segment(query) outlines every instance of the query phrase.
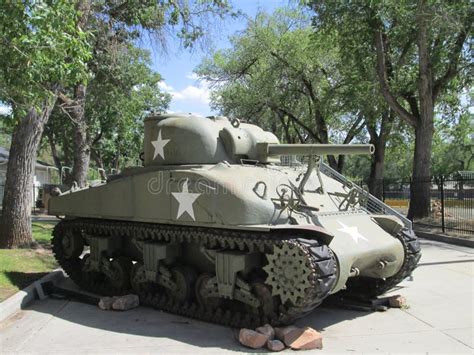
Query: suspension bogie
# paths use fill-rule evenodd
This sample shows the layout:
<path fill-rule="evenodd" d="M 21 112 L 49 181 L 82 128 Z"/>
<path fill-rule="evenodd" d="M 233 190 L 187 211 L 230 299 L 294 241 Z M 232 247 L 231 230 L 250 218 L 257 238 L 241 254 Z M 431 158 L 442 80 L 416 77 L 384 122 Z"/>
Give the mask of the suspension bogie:
<path fill-rule="evenodd" d="M 224 312 L 230 316 L 218 321 L 246 326 L 269 322 L 276 324 L 288 322 L 314 308 L 328 295 L 336 277 L 335 260 L 331 253 L 326 256 L 335 263 L 331 282 L 322 290 L 311 290 L 311 282 L 306 282 L 294 299 L 288 301 L 275 290 L 280 286 L 275 279 L 273 253 L 278 253 L 279 248 L 287 246 L 300 255 L 309 267 L 304 274 L 309 278 L 314 278 L 318 270 L 312 269 L 310 260 L 313 256 L 305 245 L 284 235 L 258 235 L 248 232 L 234 233 L 225 237 L 226 232 L 212 229 L 202 230 L 156 225 L 152 228 L 136 223 L 132 226 L 117 222 L 114 229 L 100 236 L 92 234 L 94 226 L 101 221 L 79 219 L 62 222 L 56 227 L 53 240 L 55 253 L 61 265 L 74 281 L 90 291 L 105 294 L 120 294 L 133 291 L 139 295 L 142 303 L 179 313 L 178 308 L 186 310 L 186 314 L 206 320 L 216 321 L 208 313 Z M 80 258 L 76 249 L 62 247 L 69 243 L 79 248 L 82 244 L 89 245 L 89 250 Z M 305 294 L 319 295 L 313 299 L 305 298 Z M 152 233 L 140 233 L 142 229 L 147 231 Z M 83 239 L 83 243 L 79 242 L 79 234 Z"/>

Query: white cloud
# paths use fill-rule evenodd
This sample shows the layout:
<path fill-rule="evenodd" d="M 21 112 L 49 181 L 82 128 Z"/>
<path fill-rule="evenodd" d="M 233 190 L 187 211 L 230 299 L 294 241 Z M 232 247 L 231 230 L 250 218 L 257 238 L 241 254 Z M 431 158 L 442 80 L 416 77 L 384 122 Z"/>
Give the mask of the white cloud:
<path fill-rule="evenodd" d="M 158 87 L 162 90 L 167 92 L 170 93 L 174 92 L 174 88 L 170 85 L 163 81 L 161 81 L 158 83 Z"/>
<path fill-rule="evenodd" d="M 186 75 L 186 79 L 187 78 L 191 80 L 199 80 L 200 78 L 196 73 L 192 72 L 193 73 L 189 73 Z"/>
<path fill-rule="evenodd" d="M 176 90 L 170 85 L 162 81 L 158 83 L 159 88 L 169 93 L 175 101 L 182 101 L 193 102 L 208 105 L 210 100 L 210 94 L 209 87 L 208 83 L 204 80 L 200 80 L 193 85 L 187 85 L 184 89 L 180 90 Z M 196 74 L 191 74 L 187 76 L 189 79 L 193 78 L 197 78 L 197 76 L 192 76 Z"/>
<path fill-rule="evenodd" d="M 197 86 L 189 85 L 181 91 L 175 92 L 174 99 L 178 101 L 195 101 L 199 102 L 203 104 L 208 104 L 210 95 L 208 86 L 204 83 L 199 83 Z"/>
<path fill-rule="evenodd" d="M 12 111 L 11 112 L 11 107 L 8 106 L 0 103 L 0 115 L 10 115 Z"/>

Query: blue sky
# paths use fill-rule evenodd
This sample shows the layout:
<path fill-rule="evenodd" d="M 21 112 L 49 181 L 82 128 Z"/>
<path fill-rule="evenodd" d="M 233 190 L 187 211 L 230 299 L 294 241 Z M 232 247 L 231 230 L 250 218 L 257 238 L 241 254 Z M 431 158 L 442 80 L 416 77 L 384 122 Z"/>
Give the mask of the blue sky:
<path fill-rule="evenodd" d="M 161 84 L 162 89 L 169 92 L 173 98 L 169 110 L 173 112 L 191 112 L 206 116 L 215 113 L 210 110 L 209 103 L 209 89 L 207 83 L 199 80 L 192 74 L 194 69 L 206 55 L 203 51 L 195 50 L 193 53 L 186 50 L 179 50 L 179 42 L 170 42 L 168 54 L 164 55 L 153 49 L 153 45 L 143 45 L 152 51 L 153 64 L 153 68 L 163 76 L 164 80 Z M 254 17 L 259 10 L 271 12 L 277 8 L 287 6 L 291 0 L 233 0 L 232 3 L 235 9 L 240 10 L 250 17 Z M 228 37 L 235 33 L 244 29 L 246 25 L 246 21 L 243 17 L 235 19 L 230 19 L 224 22 L 217 33 L 212 33 L 213 47 L 217 49 L 225 48 L 229 47 Z"/>

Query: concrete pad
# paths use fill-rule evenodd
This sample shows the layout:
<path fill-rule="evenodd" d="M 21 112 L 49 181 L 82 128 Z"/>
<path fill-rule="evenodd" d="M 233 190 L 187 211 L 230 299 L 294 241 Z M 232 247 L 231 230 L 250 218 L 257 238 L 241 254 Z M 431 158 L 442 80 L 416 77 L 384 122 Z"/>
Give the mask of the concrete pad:
<path fill-rule="evenodd" d="M 413 275 L 413 281 L 405 280 L 390 294 L 401 294 L 407 298 L 409 307 L 405 309 L 390 309 L 385 312 L 361 312 L 322 306 L 296 324 L 300 326 L 310 326 L 322 332 L 324 349 L 316 353 L 404 352 L 463 353 L 473 354 L 474 250 L 466 248 L 428 241 L 422 241 L 423 256 L 420 265 Z M 255 352 L 238 345 L 237 330 L 198 321 L 142 307 L 126 312 L 101 311 L 95 306 L 70 301 L 47 299 L 36 303 L 0 324 L 0 343 L 2 352 L 79 353 L 171 353 L 221 354 L 240 352 Z"/>

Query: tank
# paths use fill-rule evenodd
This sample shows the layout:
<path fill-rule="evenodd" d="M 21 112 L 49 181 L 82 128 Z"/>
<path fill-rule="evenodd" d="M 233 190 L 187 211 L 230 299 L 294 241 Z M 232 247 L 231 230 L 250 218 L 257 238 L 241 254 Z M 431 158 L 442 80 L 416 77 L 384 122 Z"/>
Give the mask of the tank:
<path fill-rule="evenodd" d="M 288 324 L 310 312 L 327 297 L 338 292 L 365 298 L 381 295 L 411 274 L 421 255 L 416 235 L 396 216 L 369 212 L 365 203 L 367 194 L 351 185 L 321 172 L 321 157 L 328 154 L 373 154 L 373 145 L 280 144 L 276 136 L 254 125 L 219 116 L 205 118 L 192 115 L 154 115 L 145 119 L 143 166 L 127 169 L 103 182 L 84 188 L 75 187 L 52 198 L 49 203 L 49 214 L 63 218 L 54 229 L 52 243 L 56 259 L 73 281 L 85 290 L 104 295 L 138 293 L 141 304 L 186 316 L 237 327 L 251 327 L 265 323 Z"/>

